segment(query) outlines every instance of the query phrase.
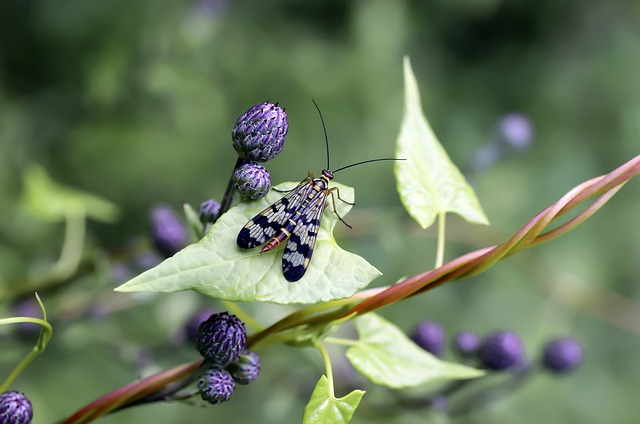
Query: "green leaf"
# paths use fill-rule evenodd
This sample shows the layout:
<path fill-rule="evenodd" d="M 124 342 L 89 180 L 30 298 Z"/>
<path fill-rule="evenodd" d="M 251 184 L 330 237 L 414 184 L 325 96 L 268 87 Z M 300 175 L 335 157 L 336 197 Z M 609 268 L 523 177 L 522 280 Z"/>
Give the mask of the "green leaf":
<path fill-rule="evenodd" d="M 412 387 L 440 380 L 463 379 L 475 378 L 484 375 L 483 371 L 458 364 L 442 361 L 418 346 L 405 335 L 399 328 L 375 314 L 370 313 L 355 319 L 355 325 L 361 338 L 356 345 L 348 349 L 347 356 L 356 369 L 375 383 L 393 388 L 399 388 Z"/>
<path fill-rule="evenodd" d="M 200 220 L 199 213 L 195 211 L 193 207 L 187 203 L 183 203 L 183 209 L 187 222 L 195 235 L 199 238 L 201 237 L 204 230 L 204 226 Z"/>
<path fill-rule="evenodd" d="M 363 390 L 355 390 L 341 398 L 335 398 L 330 391 L 329 385 L 327 377 L 323 375 L 318 382 L 312 394 L 311 398 L 304 411 L 302 423 L 306 424 L 325 423 L 329 424 L 348 423 L 365 393 Z"/>
<path fill-rule="evenodd" d="M 266 207 L 280 198 L 282 194 L 271 190 L 266 197 L 256 201 L 242 203 L 221 216 L 201 241 L 187 247 L 162 263 L 118 287 L 116 291 L 152 291 L 173 292 L 191 289 L 216 298 L 232 301 L 265 301 L 283 304 L 294 303 L 314 303 L 349 297 L 364 287 L 381 274 L 378 270 L 361 257 L 343 250 L 337 245 L 332 233 L 338 219 L 333 210 L 331 198 L 324 213 L 311 262 L 303 278 L 293 283 L 285 281 L 281 265 L 283 247 L 261 254 L 259 248 L 247 250 L 238 248 L 236 241 L 240 229 L 252 218 Z M 346 201 L 353 202 L 354 192 L 352 188 L 337 184 L 332 185 L 339 188 L 341 197 Z M 336 199 L 335 203 L 338 212 L 343 218 L 352 206 Z M 290 183 L 277 186 L 278 190 L 291 189 L 295 184 Z"/>
<path fill-rule="evenodd" d="M 405 161 L 396 162 L 394 167 L 399 195 L 408 213 L 424 228 L 430 227 L 439 213 L 454 212 L 470 222 L 485 225 L 489 223 L 472 188 L 459 170 L 452 162 L 433 132 L 422 110 L 418 85 L 408 57 L 404 57 L 405 98 L 404 111 L 396 148 L 396 157 L 409 159 Z"/>
<path fill-rule="evenodd" d="M 42 167 L 36 165 L 26 168 L 23 179 L 25 187 L 22 200 L 22 204 L 33 214 L 42 220 L 56 222 L 65 220 L 68 215 L 85 215 L 96 220 L 109 223 L 115 221 L 119 213 L 117 206 L 110 202 L 96 195 L 62 185 L 52 180 Z"/>

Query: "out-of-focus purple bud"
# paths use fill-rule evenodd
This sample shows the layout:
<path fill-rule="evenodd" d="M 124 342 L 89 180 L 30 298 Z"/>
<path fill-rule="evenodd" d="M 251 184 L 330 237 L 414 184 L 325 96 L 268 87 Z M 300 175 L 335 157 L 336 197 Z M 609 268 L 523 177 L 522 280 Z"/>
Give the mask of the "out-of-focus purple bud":
<path fill-rule="evenodd" d="M 152 208 L 151 219 L 151 236 L 159 252 L 166 257 L 172 256 L 187 245 L 187 231 L 183 223 L 177 218 L 172 209 L 164 205 L 159 205 Z"/>
<path fill-rule="evenodd" d="M 469 331 L 461 331 L 454 337 L 453 341 L 453 345 L 454 349 L 460 356 L 464 357 L 468 357 L 476 354 L 481 342 L 479 336 L 475 332 Z"/>
<path fill-rule="evenodd" d="M 193 314 L 188 320 L 185 325 L 184 329 L 187 340 L 195 345 L 197 343 L 200 325 L 207 320 L 207 319 L 217 312 L 212 309 L 208 308 L 206 309 L 200 310 Z"/>
<path fill-rule="evenodd" d="M 418 345 L 435 356 L 440 357 L 444 351 L 445 341 L 445 333 L 441 325 L 434 321 L 425 320 L 418 324 L 410 335 L 411 339 Z"/>
<path fill-rule="evenodd" d="M 573 370 L 583 362 L 583 353 L 581 345 L 574 339 L 570 337 L 564 337 L 550 341 L 545 347 L 543 353 L 542 363 L 545 368 L 557 374 L 568 373 Z"/>
<path fill-rule="evenodd" d="M 520 338 L 516 333 L 509 331 L 496 331 L 485 338 L 482 342 L 478 352 L 479 357 L 484 367 L 490 370 L 499 371 L 505 370 L 514 367 L 522 362 L 524 358 L 524 349 L 523 344 Z"/>
<path fill-rule="evenodd" d="M 212 16 L 216 16 L 221 14 L 227 10 L 228 6 L 228 0 L 198 0 L 198 11 L 205 15 Z"/>
<path fill-rule="evenodd" d="M 527 149 L 532 145 L 534 134 L 534 130 L 532 122 L 525 115 L 518 113 L 512 113 L 504 116 L 498 121 L 497 128 L 498 137 L 500 144 L 514 151 L 522 151 Z"/>

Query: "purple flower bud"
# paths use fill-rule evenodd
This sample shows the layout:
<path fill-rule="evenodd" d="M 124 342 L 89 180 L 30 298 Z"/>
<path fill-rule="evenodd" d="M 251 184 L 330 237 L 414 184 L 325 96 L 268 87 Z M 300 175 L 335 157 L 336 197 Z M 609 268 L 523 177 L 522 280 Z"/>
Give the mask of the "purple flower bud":
<path fill-rule="evenodd" d="M 199 216 L 201 223 L 205 224 L 209 223 L 213 223 L 218 217 L 221 205 L 215 199 L 209 199 L 204 201 L 200 204 L 199 211 Z"/>
<path fill-rule="evenodd" d="M 532 123 L 525 115 L 517 113 L 512 113 L 502 117 L 499 121 L 497 127 L 498 137 L 501 143 L 502 144 L 516 151 L 521 151 L 527 149 L 532 143 L 534 132 Z"/>
<path fill-rule="evenodd" d="M 245 385 L 258 378 L 260 371 L 260 358 L 255 352 L 247 351 L 241 355 L 239 360 L 229 365 L 227 368 L 231 374 L 236 383 Z"/>
<path fill-rule="evenodd" d="M 198 311 L 190 317 L 185 325 L 185 332 L 187 340 L 195 345 L 197 342 L 199 333 L 199 329 L 202 323 L 206 321 L 211 316 L 216 313 L 214 310 L 208 308 L 203 310 Z"/>
<path fill-rule="evenodd" d="M 0 394 L 0 424 L 30 424 L 33 416 L 32 405 L 28 398 L 22 393 L 18 391 L 8 391 Z"/>
<path fill-rule="evenodd" d="M 567 373 L 573 370 L 583 362 L 583 353 L 581 345 L 574 339 L 570 337 L 564 337 L 552 340 L 544 347 L 542 362 L 545 368 L 557 374 Z"/>
<path fill-rule="evenodd" d="M 524 350 L 522 342 L 520 338 L 516 333 L 509 331 L 497 331 L 486 337 L 482 342 L 479 348 L 478 355 L 484 367 L 490 370 L 501 371 L 515 366 L 522 362 L 524 355 Z"/>
<path fill-rule="evenodd" d="M 243 198 L 248 199 L 256 199 L 262 197 L 267 194 L 271 186 L 271 181 L 269 172 L 261 164 L 254 162 L 249 162 L 240 166 L 234 171 L 233 178 L 236 188 Z"/>
<path fill-rule="evenodd" d="M 232 135 L 233 145 L 240 157 L 251 161 L 264 162 L 274 158 L 279 153 L 282 151 L 288 130 L 288 125 L 287 116 L 284 109 L 280 108 L 277 104 L 266 102 L 252 107 L 245 113 L 239 117 L 232 131 Z"/>
<path fill-rule="evenodd" d="M 184 225 L 175 215 L 172 209 L 164 205 L 159 205 L 152 208 L 151 219 L 151 235 L 156 247 L 160 253 L 166 257 L 172 256 L 187 245 L 187 232 Z"/>
<path fill-rule="evenodd" d="M 443 352 L 445 344 L 445 332 L 438 322 L 425 320 L 417 325 L 411 334 L 411 339 L 418 345 L 435 356 L 440 357 Z"/>
<path fill-rule="evenodd" d="M 200 325 L 197 343 L 197 348 L 201 355 L 207 360 L 222 367 L 238 360 L 240 356 L 246 349 L 246 330 L 244 324 L 234 315 L 225 312 L 212 315 L 204 322 Z"/>
<path fill-rule="evenodd" d="M 456 352 L 462 357 L 466 357 L 474 355 L 477 351 L 480 345 L 480 339 L 478 335 L 474 332 L 470 331 L 461 331 L 454 337 L 453 341 L 453 345 Z"/>
<path fill-rule="evenodd" d="M 201 376 L 198 385 L 198 389 L 201 395 L 202 399 L 213 405 L 221 403 L 229 400 L 235 389 L 235 384 L 234 380 L 229 372 L 217 366 L 213 366 L 205 371 Z"/>

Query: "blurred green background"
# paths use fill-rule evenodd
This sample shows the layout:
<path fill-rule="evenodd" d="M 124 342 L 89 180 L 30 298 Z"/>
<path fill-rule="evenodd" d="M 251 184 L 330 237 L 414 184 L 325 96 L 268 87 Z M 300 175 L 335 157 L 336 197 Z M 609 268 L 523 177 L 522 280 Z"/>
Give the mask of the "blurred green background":
<path fill-rule="evenodd" d="M 90 222 L 84 267 L 79 274 L 55 288 L 40 290 L 56 328 L 50 347 L 13 385 L 33 400 L 36 424 L 56 421 L 103 394 L 140 377 L 197 357 L 188 346 L 171 344 L 188 315 L 202 305 L 221 306 L 192 293 L 129 296 L 110 292 L 120 278 L 107 266 L 123 247 L 147 235 L 150 206 L 162 202 L 179 210 L 185 201 L 197 206 L 204 198 L 220 198 L 236 158 L 229 135 L 236 118 L 252 105 L 269 99 L 287 108 L 290 129 L 284 151 L 267 165 L 274 182 L 302 180 L 310 169 L 318 173 L 326 164 L 321 123 L 310 99 L 318 101 L 328 126 L 333 168 L 366 159 L 393 155 L 402 109 L 402 56 L 409 55 L 421 87 L 425 112 L 452 159 L 464 170 L 477 151 L 496 137 L 495 123 L 502 115 L 516 111 L 527 115 L 536 129 L 532 146 L 525 154 L 513 155 L 470 177 L 493 226 L 475 228 L 452 216 L 448 222 L 448 258 L 503 241 L 535 214 L 580 182 L 612 170 L 638 153 L 640 130 L 640 2 L 584 1 L 529 2 L 510 0 L 416 1 L 371 0 L 349 1 L 108 0 L 59 2 L 3 0 L 0 5 L 0 281 L 3 286 L 2 316 L 12 315 L 12 293 L 24 292 L 29 275 L 54 263 L 63 240 L 63 225 L 40 222 L 26 214 L 20 203 L 23 170 L 30 164 L 41 164 L 56 181 L 105 197 L 121 208 L 121 218 L 114 224 Z M 640 272 L 640 185 L 634 179 L 603 210 L 570 235 L 514 256 L 479 276 L 451 284 L 381 312 L 407 331 L 424 318 L 441 321 L 450 335 L 467 328 L 483 334 L 494 329 L 510 329 L 520 333 L 533 360 L 549 336 L 574 335 L 584 346 L 586 361 L 579 371 L 564 379 L 542 374 L 511 395 L 454 423 L 637 422 L 640 373 L 640 323 L 638 279 Z M 357 205 L 347 219 L 355 230 L 338 229 L 342 246 L 364 256 L 385 274 L 374 285 L 388 284 L 433 267 L 435 248 L 434 232 L 419 230 L 399 205 L 391 164 L 380 163 L 341 172 L 336 179 L 357 189 Z M 249 387 L 241 387 L 228 404 L 206 408 L 176 404 L 150 405 L 103 418 L 104 423 L 163 422 L 299 422 L 304 404 L 322 370 L 318 354 L 279 346 L 262 352 L 263 377 Z M 0 367 L 6 376 L 35 338 L 22 341 L 2 327 Z M 390 397 L 387 391 L 364 384 L 368 392 L 353 422 L 373 422 L 369 404 Z M 291 309 L 282 306 L 247 306 L 266 325 Z M 380 422 L 419 423 L 433 416 L 415 410 Z"/>

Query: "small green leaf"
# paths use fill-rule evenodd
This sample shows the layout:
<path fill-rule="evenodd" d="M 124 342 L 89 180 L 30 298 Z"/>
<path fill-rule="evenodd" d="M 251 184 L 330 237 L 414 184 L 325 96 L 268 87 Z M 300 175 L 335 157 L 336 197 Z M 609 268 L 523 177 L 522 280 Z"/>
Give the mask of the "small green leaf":
<path fill-rule="evenodd" d="M 363 390 L 355 390 L 341 398 L 336 398 L 331 394 L 327 377 L 323 375 L 318 382 L 312 394 L 311 398 L 304 411 L 302 424 L 317 424 L 321 423 L 332 424 L 341 424 L 348 423 L 351 419 L 356 409 L 365 393 Z"/>
<path fill-rule="evenodd" d="M 116 205 L 96 195 L 59 184 L 51 179 L 44 169 L 39 166 L 31 166 L 25 170 L 24 177 L 25 188 L 22 200 L 23 205 L 34 215 L 43 220 L 56 222 L 65 220 L 70 215 L 85 215 L 96 220 L 111 223 L 118 217 L 119 211 Z"/>
<path fill-rule="evenodd" d="M 194 234 L 199 238 L 202 236 L 203 232 L 204 226 L 200 220 L 199 214 L 194 209 L 190 204 L 184 202 L 183 206 L 183 210 L 187 221 Z"/>
<path fill-rule="evenodd" d="M 361 257 L 343 250 L 337 245 L 332 233 L 338 219 L 333 210 L 331 198 L 324 213 L 310 265 L 302 279 L 293 283 L 286 281 L 283 275 L 281 264 L 283 247 L 261 254 L 260 247 L 248 250 L 238 248 L 236 241 L 240 229 L 252 218 L 266 207 L 280 198 L 283 194 L 271 190 L 265 197 L 256 201 L 241 203 L 221 216 L 202 240 L 187 247 L 175 255 L 116 289 L 123 292 L 142 291 L 172 292 L 192 289 L 215 298 L 232 301 L 265 301 L 283 304 L 296 303 L 314 303 L 349 297 L 381 275 L 378 270 Z M 353 203 L 354 193 L 352 188 L 337 184 L 332 185 L 339 188 L 341 198 Z M 344 217 L 352 206 L 336 199 L 335 204 L 339 215 Z M 295 184 L 279 184 L 278 190 L 291 189 Z"/>
<path fill-rule="evenodd" d="M 399 328 L 375 314 L 370 313 L 355 319 L 355 325 L 361 338 L 356 345 L 348 349 L 347 356 L 356 369 L 375 383 L 393 388 L 399 388 L 412 387 L 440 380 L 463 379 L 475 378 L 484 375 L 483 371 L 457 364 L 442 361 L 418 346 L 405 335 Z"/>
<path fill-rule="evenodd" d="M 397 141 L 396 157 L 409 159 L 395 163 L 394 167 L 399 195 L 408 213 L 424 228 L 430 227 L 440 212 L 451 212 L 456 213 L 468 221 L 474 223 L 487 225 L 488 221 L 472 188 L 459 170 L 452 162 L 435 135 L 422 110 L 418 85 L 408 57 L 404 57 L 405 98 L 404 113 Z"/>

